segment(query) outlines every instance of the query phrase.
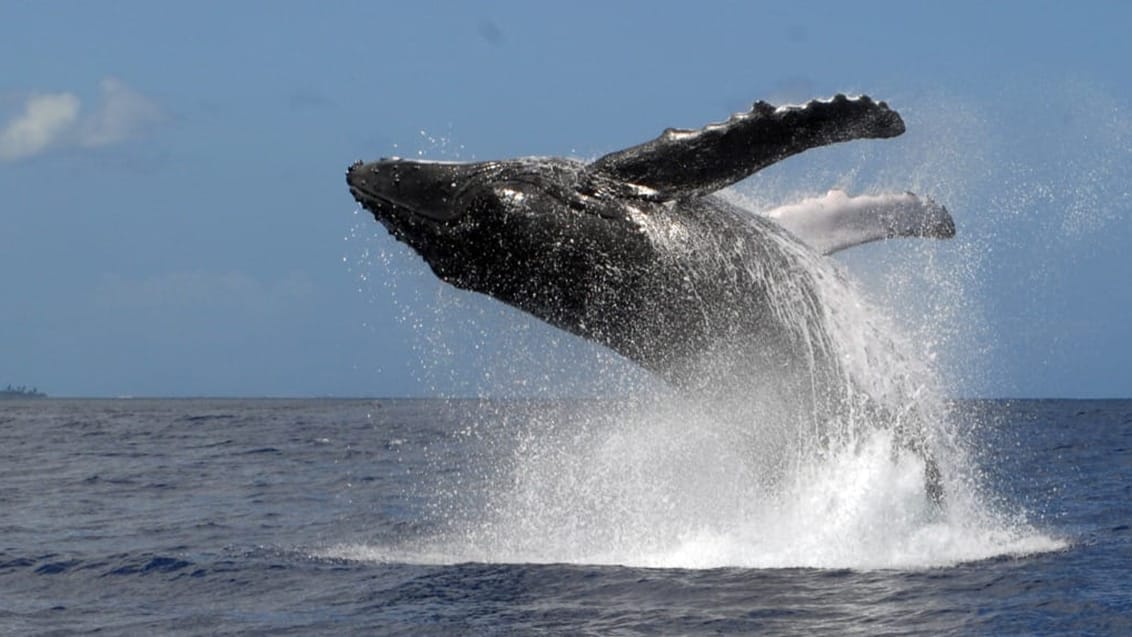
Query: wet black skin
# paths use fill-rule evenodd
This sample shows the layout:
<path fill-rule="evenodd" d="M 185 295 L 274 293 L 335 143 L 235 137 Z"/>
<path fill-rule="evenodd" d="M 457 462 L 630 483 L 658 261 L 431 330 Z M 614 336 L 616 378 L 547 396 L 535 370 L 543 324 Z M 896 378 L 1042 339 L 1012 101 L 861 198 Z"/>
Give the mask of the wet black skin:
<path fill-rule="evenodd" d="M 712 195 L 669 203 L 588 172 L 583 163 L 559 159 L 526 159 L 472 164 L 415 164 L 394 160 L 355 165 L 349 173 L 352 193 L 393 235 L 420 254 L 439 278 L 457 287 L 482 293 L 525 311 L 557 327 L 607 346 L 681 388 L 695 382 L 689 359 L 756 332 L 763 349 L 774 338 L 776 325 L 754 310 L 766 293 L 738 275 L 743 264 L 754 258 L 772 269 L 774 260 L 786 269 L 789 255 L 777 254 L 762 237 L 766 233 L 784 234 L 776 225 L 749 215 Z M 443 212 L 426 213 L 397 204 L 393 199 L 372 195 L 375 180 L 389 180 L 381 186 L 398 193 L 412 191 L 426 174 L 435 179 L 439 172 L 459 185 L 445 195 Z M 648 227 L 661 228 L 679 245 L 660 244 Z M 708 254 L 724 240 L 735 247 L 727 253 Z"/>

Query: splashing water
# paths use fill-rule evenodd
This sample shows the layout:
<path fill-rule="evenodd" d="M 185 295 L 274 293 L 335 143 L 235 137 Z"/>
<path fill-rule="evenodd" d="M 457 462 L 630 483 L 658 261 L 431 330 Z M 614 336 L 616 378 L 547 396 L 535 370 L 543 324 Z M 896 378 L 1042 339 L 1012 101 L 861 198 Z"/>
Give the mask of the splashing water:
<path fill-rule="evenodd" d="M 1019 516 L 992 510 L 967 476 L 964 454 L 947 429 L 947 415 L 927 365 L 904 357 L 905 348 L 886 321 L 833 269 L 817 267 L 822 306 L 830 309 L 817 339 L 830 343 L 851 381 L 885 403 L 898 418 L 916 418 L 927 427 L 948 481 L 946 507 L 938 511 L 925 496 L 923 458 L 899 445 L 891 426 L 879 426 L 875 410 L 843 414 L 836 437 L 800 429 L 789 405 L 764 405 L 791 398 L 764 391 L 749 399 L 762 404 L 755 417 L 731 412 L 749 403 L 741 400 L 722 408 L 655 388 L 641 389 L 627 401 L 515 415 L 500 409 L 497 419 L 522 418 L 521 423 L 485 422 L 478 426 L 521 431 L 517 444 L 494 462 L 482 498 L 470 498 L 461 480 L 442 494 L 437 511 L 443 531 L 395 550 L 354 547 L 337 556 L 432 562 L 562 562 L 686 568 L 741 567 L 909 568 L 936 566 L 1001 555 L 1057 549 L 1063 543 L 1038 534 Z"/>
<path fill-rule="evenodd" d="M 325 553 L 338 558 L 432 563 L 481 562 L 558 562 L 689 568 L 737 567 L 924 568 L 1005 555 L 1057 550 L 1066 544 L 1031 527 L 1023 513 L 997 505 L 983 490 L 947 408 L 932 349 L 946 344 L 952 314 L 935 310 L 936 323 L 914 329 L 915 340 L 865 296 L 832 261 L 815 256 L 793 242 L 775 237 L 803 268 L 817 300 L 775 283 L 780 273 L 749 273 L 768 279 L 775 313 L 812 349 L 836 362 L 835 376 L 810 373 L 810 382 L 841 385 L 836 390 L 852 397 L 836 414 L 824 413 L 820 429 L 798 421 L 798 389 L 754 372 L 744 380 L 751 393 L 709 403 L 669 391 L 606 352 L 589 355 L 590 372 L 626 398 L 616 401 L 585 402 L 533 410 L 498 409 L 469 428 L 519 432 L 511 444 L 482 447 L 470 473 L 452 476 L 450 487 L 437 490 L 431 509 L 439 531 L 395 545 L 334 546 Z M 422 328 L 430 359 L 450 357 L 452 337 L 439 326 L 456 314 L 471 314 L 480 327 L 458 331 L 481 335 L 477 350 L 499 323 L 504 339 L 518 342 L 494 353 L 507 360 L 486 362 L 482 369 L 501 369 L 517 355 L 531 359 L 556 355 L 577 346 L 571 336 L 559 341 L 518 312 L 446 289 L 434 309 L 444 320 L 420 319 L 413 303 L 401 307 L 413 325 Z M 941 465 L 946 499 L 941 509 L 925 498 L 924 459 L 900 439 L 912 429 Z M 962 303 L 962 289 L 947 288 L 943 297 Z M 487 379 L 480 392 L 507 394 Z M 523 385 L 521 395 L 540 395 L 539 386 Z M 751 209 L 751 197 L 732 193 Z M 944 335 L 936 339 L 921 338 L 925 332 Z M 386 269 L 394 261 L 383 251 Z"/>

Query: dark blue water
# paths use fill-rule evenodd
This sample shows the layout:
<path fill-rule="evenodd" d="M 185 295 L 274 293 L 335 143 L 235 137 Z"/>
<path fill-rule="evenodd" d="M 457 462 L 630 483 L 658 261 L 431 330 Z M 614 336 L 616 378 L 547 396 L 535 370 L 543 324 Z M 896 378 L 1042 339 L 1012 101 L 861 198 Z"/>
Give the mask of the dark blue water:
<path fill-rule="evenodd" d="M 980 505 L 941 517 L 914 511 L 904 518 L 900 490 L 863 490 L 850 515 L 828 514 L 832 529 L 819 529 L 834 500 L 727 511 L 693 510 L 704 496 L 658 495 L 661 511 L 626 511 L 623 484 L 606 484 L 626 446 L 604 462 L 598 454 L 548 454 L 538 437 L 584 446 L 600 433 L 601 417 L 618 419 L 619 403 L 580 402 L 184 400 L 38 400 L 0 402 L 0 633 L 9 634 L 540 634 L 650 635 L 655 634 L 1132 634 L 1132 401 L 963 402 L 954 409 L 973 453 L 967 478 Z M 671 473 L 686 482 L 720 469 L 684 459 L 641 476 L 633 497 Z M 538 496 L 538 483 L 573 471 L 573 487 Z M 827 554 L 791 553 L 796 545 L 833 546 Z M 643 470 L 626 456 L 623 483 Z M 652 521 L 648 534 L 631 526 L 633 515 Z M 570 457 L 590 459 L 595 468 L 566 467 Z M 700 531 L 691 534 L 688 520 L 703 519 Z M 718 474 L 718 490 L 727 492 L 726 473 Z M 901 481 L 899 466 L 884 480 Z"/>

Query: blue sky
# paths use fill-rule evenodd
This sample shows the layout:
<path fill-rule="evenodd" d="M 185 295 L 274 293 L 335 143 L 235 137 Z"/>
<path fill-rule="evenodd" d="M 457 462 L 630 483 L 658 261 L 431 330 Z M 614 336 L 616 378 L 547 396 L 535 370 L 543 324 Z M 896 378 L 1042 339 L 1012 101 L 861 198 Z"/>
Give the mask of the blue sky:
<path fill-rule="evenodd" d="M 55 395 L 414 395 L 492 391 L 493 385 L 585 388 L 593 364 L 634 374 L 595 348 L 569 339 L 491 302 L 446 290 L 356 207 L 343 184 L 348 163 L 392 154 L 464 159 L 567 154 L 586 158 L 652 138 L 667 126 L 694 127 L 746 108 L 757 98 L 796 101 L 838 92 L 865 93 L 890 101 L 910 124 L 903 139 L 855 144 L 787 162 L 739 188 L 769 202 L 840 186 L 856 191 L 914 188 L 949 205 L 960 229 L 958 241 L 921 248 L 907 242 L 852 250 L 842 261 L 877 303 L 891 306 L 917 339 L 927 330 L 941 335 L 934 349 L 952 394 L 968 396 L 1132 396 L 1132 268 L 1132 75 L 1131 4 L 1120 2 L 805 3 L 737 2 L 110 3 L 0 1 L 0 325 L 0 383 L 34 384 Z"/>

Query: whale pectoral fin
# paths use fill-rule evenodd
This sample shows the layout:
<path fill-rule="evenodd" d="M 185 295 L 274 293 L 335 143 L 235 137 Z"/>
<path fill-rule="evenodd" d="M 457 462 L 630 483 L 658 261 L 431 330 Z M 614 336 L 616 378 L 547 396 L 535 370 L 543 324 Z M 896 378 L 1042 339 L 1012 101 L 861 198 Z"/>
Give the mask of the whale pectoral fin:
<path fill-rule="evenodd" d="M 854 246 L 878 240 L 900 237 L 952 238 L 955 233 L 954 221 L 945 207 L 927 198 L 921 198 L 912 193 L 892 193 L 851 197 L 843 191 L 835 190 L 824 195 L 774 209 L 765 214 L 816 250 L 826 255 Z"/>
<path fill-rule="evenodd" d="M 854 139 L 895 137 L 905 131 L 901 117 L 883 102 L 877 102 L 866 96 L 851 98 L 839 94 L 830 100 L 814 100 L 804 105 L 775 107 L 765 102 L 757 102 L 750 111 L 733 115 L 725 122 L 708 125 L 698 130 L 669 129 L 654 140 L 603 156 L 590 164 L 589 169 L 617 180 L 649 188 L 670 199 L 701 196 L 728 186 L 780 160 L 808 149 Z"/>

